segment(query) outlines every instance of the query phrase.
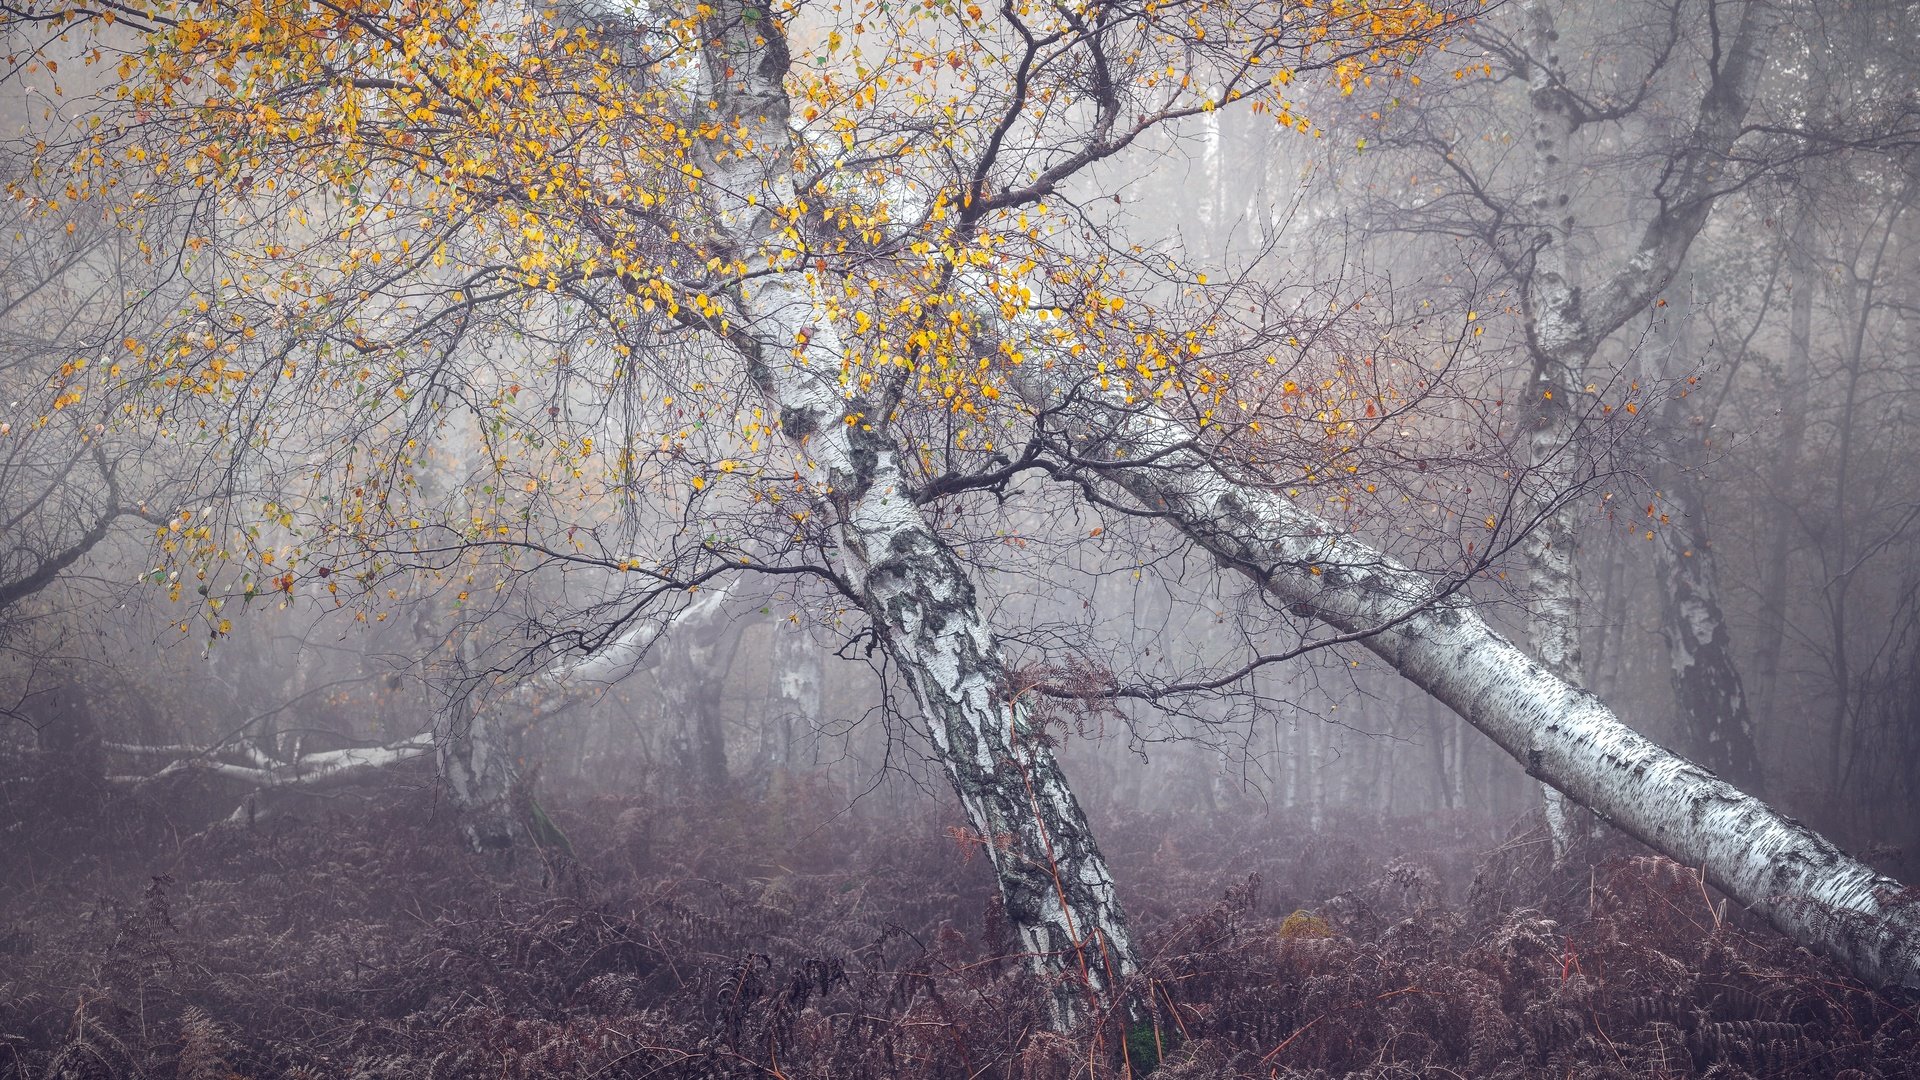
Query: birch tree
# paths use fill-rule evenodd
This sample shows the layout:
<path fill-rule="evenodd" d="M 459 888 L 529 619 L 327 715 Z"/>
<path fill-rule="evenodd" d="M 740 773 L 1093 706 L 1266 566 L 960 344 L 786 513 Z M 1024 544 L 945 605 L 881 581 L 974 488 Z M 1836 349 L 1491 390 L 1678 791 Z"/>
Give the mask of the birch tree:
<path fill-rule="evenodd" d="M 1074 377 L 1083 344 L 1076 334 L 1033 327 L 1072 325 L 1066 310 L 1026 307 L 1027 287 L 955 267 L 953 277 L 981 310 L 1017 319 L 1024 308 L 1033 321 L 1002 338 L 999 348 L 1014 360 L 1005 376 L 1032 409 L 1062 426 L 1062 455 L 1076 468 L 1115 485 L 1152 515 L 1164 518 L 1285 603 L 1370 648 L 1490 737 L 1544 782 L 1686 865 L 1701 865 L 1715 882 L 1797 939 L 1822 950 L 1870 981 L 1920 985 L 1920 929 L 1898 883 L 1851 859 L 1821 836 L 1627 728 L 1599 701 L 1493 632 L 1458 593 L 1360 543 L 1339 526 L 1299 510 L 1264 482 L 1240 482 L 1212 455 L 1196 452 L 1193 432 L 1158 410 L 1129 376 L 1120 388 L 1108 376 Z"/>
<path fill-rule="evenodd" d="M 133 227 L 179 204 L 210 200 L 221 224 L 184 241 L 221 250 L 232 272 L 199 287 L 157 333 L 123 343 L 78 392 L 129 382 L 151 402 L 116 421 L 202 446 L 274 496 L 192 526 L 165 554 L 200 581 L 215 635 L 230 632 L 222 607 L 237 596 L 317 594 L 377 620 L 409 572 L 469 595 L 506 589 L 535 562 L 688 586 L 723 568 L 827 575 L 848 596 L 909 686 L 1035 971 L 1052 985 L 1058 1023 L 1109 1003 L 1136 960 L 1106 863 L 981 609 L 977 589 L 926 504 L 993 483 L 1000 436 L 944 417 L 977 417 L 998 394 L 994 379 L 960 365 L 964 327 L 938 325 L 912 296 L 968 223 L 968 259 L 995 260 L 995 236 L 1024 229 L 1062 182 L 1158 125 L 1259 94 L 1280 108 L 1295 72 L 1331 72 L 1346 85 L 1397 64 L 1449 20 L 1425 5 L 1180 14 L 1124 8 L 849 12 L 884 56 L 886 102 L 873 68 L 832 29 L 814 49 L 824 73 L 794 68 L 781 12 L 737 0 L 685 13 L 627 8 L 528 20 L 463 2 L 423 11 L 377 3 L 323 8 L 164 3 L 101 13 L 60 4 L 9 8 L 9 30 L 94 31 L 97 61 L 118 61 L 120 109 L 46 114 L 44 173 L 72 179 L 72 193 L 40 203 L 50 216 L 103 205 Z M 496 808 L 513 781 L 501 714 L 460 701 L 438 741 L 443 772 L 485 847 L 506 839 Z M 474 476 L 439 506 L 418 497 L 426 448 L 453 440 L 468 446 Z M 634 522 L 601 507 L 638 498 L 687 502 L 662 548 L 634 556 Z M 933 167 L 919 219 L 846 193 L 907 167 Z M 720 530 L 694 504 L 752 508 L 760 527 Z M 1199 56 L 1220 71 L 1202 84 L 1162 69 Z M 726 373 L 668 369 L 704 362 L 716 346 L 730 359 Z M 796 554 L 824 536 L 828 564 L 796 565 Z M 1090 118 L 1068 106 L 1083 87 L 1095 95 Z M 584 508 L 571 522 L 548 516 L 571 499 Z M 789 78 L 808 105 L 789 108 Z M 602 421 L 567 422 L 590 406 Z"/>
<path fill-rule="evenodd" d="M 1768 4 L 1659 4 L 1645 13 L 1576 9 L 1544 0 L 1532 0 L 1477 24 L 1470 36 L 1493 81 L 1460 80 L 1451 93 L 1469 104 L 1419 113 L 1382 134 L 1391 169 L 1410 167 L 1419 174 L 1392 208 L 1380 207 L 1380 229 L 1466 238 L 1499 267 L 1520 316 L 1514 343 L 1529 373 L 1516 418 L 1525 428 L 1529 502 L 1540 523 L 1525 540 L 1529 647 L 1558 674 L 1577 684 L 1587 676 L 1580 545 L 1598 515 L 1592 493 L 1599 470 L 1588 449 L 1605 409 L 1648 407 L 1665 385 L 1640 387 L 1609 344 L 1642 315 L 1673 316 L 1660 306 L 1720 198 L 1750 181 L 1768 152 L 1750 125 L 1767 79 L 1769 52 L 1788 25 L 1780 9 Z M 1661 578 L 1678 590 L 1667 604 L 1672 676 L 1688 736 L 1704 764 L 1745 784 L 1759 779 L 1751 716 L 1713 568 L 1682 553 L 1709 550 L 1694 536 L 1656 549 Z M 1512 131 L 1513 153 L 1504 138 L 1473 139 L 1483 128 Z M 1581 70 L 1597 51 L 1619 61 Z M 1609 400 L 1630 385 L 1641 400 Z M 1468 303 L 1498 304 L 1489 289 Z M 1502 87 L 1524 85 L 1524 97 Z"/>
<path fill-rule="evenodd" d="M 1060 1025 L 1119 1004 L 1136 952 L 1114 882 L 1039 718 L 1040 684 L 1015 672 L 987 612 L 979 547 L 958 542 L 960 510 L 1034 468 L 1126 486 L 1144 515 L 1166 517 L 1278 598 L 1374 648 L 1551 782 L 1873 976 L 1909 980 L 1904 916 L 1875 891 L 1892 886 L 1740 793 L 1624 730 L 1602 707 L 1490 632 L 1457 591 L 1487 564 L 1477 538 L 1441 587 L 1269 490 L 1244 487 L 1189 436 L 1216 424 L 1260 463 L 1303 471 L 1358 514 L 1378 498 L 1352 442 L 1420 395 L 1421 377 L 1359 348 L 1308 362 L 1278 289 L 1210 290 L 1203 270 L 1151 262 L 1092 227 L 1075 186 L 1155 129 L 1239 107 L 1312 137 L 1308 84 L 1344 98 L 1401 76 L 1458 21 L 1426 4 L 1192 7 L 851 7 L 813 24 L 795 10 L 732 0 L 678 12 L 623 4 L 528 17 L 468 2 L 424 7 L 370 2 L 320 8 L 214 3 L 117 9 L 113 28 L 83 6 L 10 8 L 11 25 L 93 30 L 131 108 L 121 122 L 49 126 L 44 170 L 75 187 L 45 209 L 106 204 L 132 228 L 171 200 L 212 199 L 222 232 L 187 239 L 222 251 L 233 271 L 190 296 L 161 332 L 119 347 L 121 374 L 149 398 L 119 422 L 194 445 L 259 491 L 162 551 L 186 576 L 204 574 L 206 619 L 235 597 L 300 595 L 377 622 L 420 580 L 464 603 L 514 595 L 543 570 L 561 577 L 557 648 L 526 656 L 527 695 L 457 699 L 435 748 L 481 846 L 504 842 L 512 725 L 622 665 L 676 603 L 741 575 L 811 575 L 844 598 L 833 618 L 870 638 L 911 690 L 935 758 L 946 773 Z M 419 477 L 433 448 L 459 457 L 461 481 L 428 497 Z M 1520 536 L 1491 517 L 1483 537 Z"/>
<path fill-rule="evenodd" d="M 103 748 L 140 767 L 155 763 L 160 767 L 120 773 L 109 779 L 124 786 L 152 788 L 189 773 L 218 777 L 249 789 L 228 820 L 254 825 L 294 797 L 376 785 L 388 780 L 397 766 L 432 758 L 446 784 L 469 843 L 478 850 L 509 848 L 526 828 L 516 809 L 520 734 L 658 662 L 657 643 L 670 630 L 710 635 L 725 624 L 721 617 L 729 592 L 723 587 L 704 591 L 665 616 L 638 620 L 589 654 L 563 654 L 529 676 L 463 670 L 455 657 L 480 655 L 463 637 L 481 632 L 480 627 L 454 627 L 452 653 L 430 644 L 418 657 L 422 670 L 437 681 L 436 692 L 443 704 L 434 726 L 380 745 L 313 750 L 275 733 L 274 719 L 305 694 L 296 679 L 287 701 L 259 710 L 213 738 L 199 743 L 153 743 L 103 742 Z M 265 664 L 254 673 L 287 669 Z M 246 699 L 256 703 L 265 696 L 254 692 Z"/>
<path fill-rule="evenodd" d="M 1882 984 L 1920 985 L 1920 914 L 1904 901 L 1905 887 L 1854 860 L 1808 828 L 1633 732 L 1597 699 L 1488 627 L 1465 597 L 1407 569 L 1338 526 L 1304 511 L 1262 479 L 1238 477 L 1221 460 L 1201 451 L 1192 430 L 1150 405 L 1077 377 L 1064 360 L 1023 364 L 1012 379 L 1028 404 L 1056 418 L 1076 471 L 1170 524 L 1280 601 L 1372 651 L 1494 741 L 1538 779 L 1684 865 L 1701 866 L 1710 880 L 1793 938 L 1831 956 L 1865 979 Z M 1035 353 L 1062 345 L 1056 335 L 1027 333 Z"/>
<path fill-rule="evenodd" d="M 1521 281 L 1527 345 L 1533 364 L 1529 403 L 1536 412 L 1530 446 L 1532 467 L 1562 478 L 1547 489 L 1562 490 L 1580 438 L 1580 415 L 1574 404 L 1589 385 L 1607 380 L 1594 371 L 1595 354 L 1608 336 L 1650 305 L 1672 280 L 1730 177 L 1727 162 L 1759 83 L 1775 18 L 1764 4 L 1742 5 L 1727 23 L 1717 3 L 1706 8 L 1710 49 L 1704 87 L 1687 133 L 1659 172 L 1654 211 L 1618 268 L 1585 287 L 1576 281 L 1570 248 L 1575 219 L 1573 138 L 1582 126 L 1609 122 L 1639 103 L 1587 102 L 1570 84 L 1560 55 L 1559 32 L 1548 4 L 1539 0 L 1526 6 L 1526 66 L 1532 115 L 1533 202 L 1539 221 Z M 1728 649 L 1725 625 L 1701 626 L 1719 611 L 1713 583 L 1696 573 L 1681 582 L 1692 595 L 1674 601 L 1680 620 L 1672 626 L 1693 645 L 1676 659 L 1676 681 L 1699 688 L 1685 693 L 1691 730 L 1711 766 L 1750 780 L 1756 763 L 1749 712 Z M 1577 539 L 1573 507 L 1562 507 L 1530 536 L 1527 553 L 1535 612 L 1530 635 L 1535 650 L 1553 670 L 1577 683 L 1582 680 Z M 1658 78 L 1660 57 L 1640 88 Z"/>

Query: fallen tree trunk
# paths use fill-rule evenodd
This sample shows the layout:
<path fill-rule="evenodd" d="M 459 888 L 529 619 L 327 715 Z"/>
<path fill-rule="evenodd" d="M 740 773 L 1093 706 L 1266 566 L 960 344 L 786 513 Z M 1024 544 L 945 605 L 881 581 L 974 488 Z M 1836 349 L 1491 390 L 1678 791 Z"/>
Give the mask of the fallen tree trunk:
<path fill-rule="evenodd" d="M 1851 858 L 1821 835 L 1631 730 L 1600 699 L 1557 676 L 1486 624 L 1466 597 L 1401 564 L 1261 483 L 1236 478 L 1196 445 L 1193 430 L 1165 412 L 1071 376 L 1072 363 L 1042 360 L 1056 342 L 1036 341 L 1026 363 L 1010 368 L 1009 379 L 1026 403 L 1064 424 L 1064 445 L 1079 476 L 1116 486 L 1282 602 L 1356 639 L 1496 742 L 1535 776 L 1671 859 L 1703 869 L 1709 880 L 1790 937 L 1841 962 L 1863 980 L 1884 985 L 1920 986 L 1920 902 L 1904 886 Z"/>
<path fill-rule="evenodd" d="M 477 850 L 511 845 L 516 827 L 512 805 L 518 731 L 651 665 L 653 646 L 670 630 L 683 628 L 695 633 L 712 633 L 731 591 L 725 587 L 705 590 L 680 609 L 658 620 L 637 621 L 589 653 L 563 656 L 476 710 L 464 690 L 433 733 L 422 733 L 382 746 L 349 748 L 275 757 L 243 737 L 258 717 L 209 745 L 102 742 L 104 750 L 134 758 L 171 759 L 155 772 L 114 775 L 108 781 L 125 786 L 148 786 L 192 771 L 238 781 L 254 788 L 228 820 L 254 822 L 267 814 L 278 795 L 334 791 L 377 780 L 394 767 L 432 754 L 462 819 L 462 831 Z"/>
<path fill-rule="evenodd" d="M 105 749 L 138 757 L 172 757 L 176 759 L 153 774 L 109 776 L 111 783 L 139 787 L 151 785 L 185 773 L 195 772 L 236 780 L 254 787 L 254 792 L 231 813 L 229 821 L 253 822 L 269 811 L 261 799 L 284 793 L 319 793 L 352 787 L 384 775 L 395 766 L 430 755 L 435 745 L 426 738 L 415 738 L 383 746 L 345 749 L 302 754 L 289 761 L 276 761 L 254 754 L 251 764 L 224 761 L 214 756 L 221 747 L 201 749 L 188 746 L 104 743 Z"/>

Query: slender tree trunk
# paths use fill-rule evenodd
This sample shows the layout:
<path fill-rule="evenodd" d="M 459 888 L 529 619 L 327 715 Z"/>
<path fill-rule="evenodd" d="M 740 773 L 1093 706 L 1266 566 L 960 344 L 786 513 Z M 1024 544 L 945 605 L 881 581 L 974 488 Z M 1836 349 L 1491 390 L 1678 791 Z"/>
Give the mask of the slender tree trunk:
<path fill-rule="evenodd" d="M 1852 321 L 1847 350 L 1846 388 L 1837 424 L 1838 431 L 1837 462 L 1827 523 L 1829 530 L 1821 545 L 1822 556 L 1832 569 L 1825 584 L 1833 688 L 1828 752 L 1829 792 L 1837 798 L 1842 795 L 1855 692 L 1849 636 L 1848 610 L 1853 576 L 1859 565 L 1852 547 L 1852 522 L 1848 512 L 1852 481 L 1853 448 L 1865 370 L 1866 334 L 1874 312 L 1875 294 L 1898 221 L 1913 201 L 1915 189 L 1909 184 L 1889 208 L 1886 224 L 1864 275 L 1856 260 L 1847 267 L 1846 302 Z"/>
<path fill-rule="evenodd" d="M 1223 129 L 1223 113 L 1215 109 L 1202 115 L 1202 142 L 1198 181 L 1195 185 L 1203 245 L 1201 249 L 1211 254 L 1223 249 L 1228 226 L 1224 195 L 1225 140 Z"/>
<path fill-rule="evenodd" d="M 519 782 L 517 734 L 510 715 L 519 711 L 499 704 L 476 702 L 469 679 L 461 676 L 442 692 L 446 695 L 433 738 L 438 771 L 468 844 L 476 851 L 504 851 L 512 848 L 518 833 L 512 799 Z M 463 642 L 455 648 L 468 648 Z"/>
<path fill-rule="evenodd" d="M 1691 365 L 1686 362 L 1686 326 L 1674 327 L 1672 321 L 1690 317 L 1690 304 L 1685 296 L 1667 309 L 1675 313 L 1661 327 L 1666 346 L 1665 375 L 1674 388 L 1659 413 L 1667 453 L 1659 473 L 1668 508 L 1668 522 L 1654 528 L 1657 560 L 1663 585 L 1663 613 L 1669 657 L 1669 676 L 1680 711 L 1682 730 L 1701 763 L 1749 791 L 1760 791 L 1762 779 L 1747 696 L 1733 653 L 1730 630 L 1722 610 L 1715 554 L 1710 539 L 1705 482 L 1712 455 L 1708 405 L 1678 385 Z"/>
<path fill-rule="evenodd" d="M 1430 791 L 1434 807 L 1439 810 L 1451 810 L 1448 758 L 1448 748 L 1445 728 L 1438 718 L 1429 714 L 1426 718 L 1426 731 L 1430 762 Z"/>
<path fill-rule="evenodd" d="M 1663 589 L 1663 609 L 1669 656 L 1669 674 L 1679 708 L 1681 727 L 1703 764 L 1744 787 L 1760 791 L 1761 773 L 1748 701 L 1733 654 L 1730 631 L 1720 604 L 1716 560 L 1708 534 L 1705 494 L 1698 481 L 1681 467 L 1669 473 L 1664 487 L 1674 520 L 1665 530 L 1655 530 Z"/>
<path fill-rule="evenodd" d="M 1489 627 L 1461 594 L 1437 592 L 1437 585 L 1265 487 L 1238 482 L 1192 446 L 1193 432 L 1156 409 L 1130 404 L 1117 394 L 1068 381 L 1061 367 L 1032 360 L 1011 370 L 1019 394 L 1033 409 L 1055 411 L 1078 469 L 1092 482 L 1109 482 L 1294 610 L 1310 614 L 1364 645 L 1487 735 L 1540 779 L 1681 864 L 1702 867 L 1711 881 L 1793 938 L 1840 961 L 1862 978 L 1878 983 L 1920 986 L 1920 905 L 1904 903 L 1904 887 L 1845 855 L 1817 833 L 1630 730 L 1599 700 L 1534 660 Z M 1046 356 L 1050 342 L 1032 342 L 1029 356 Z"/>
<path fill-rule="evenodd" d="M 690 89 L 726 142 L 702 137 L 694 145 L 719 257 L 752 269 L 729 297 L 736 318 L 723 331 L 803 464 L 800 474 L 839 523 L 838 567 L 915 696 L 936 752 L 972 825 L 975 840 L 996 873 L 1007 916 L 1021 936 L 1029 968 L 1054 986 L 1054 1023 L 1065 1027 L 1086 1015 L 1089 1003 L 1105 1004 L 1136 957 L 1119 899 L 1090 827 L 1028 705 L 1015 689 L 971 583 L 955 554 L 914 503 L 896 448 L 884 427 L 885 410 L 841 387 L 842 344 L 807 262 L 778 211 L 799 205 L 792 175 L 794 152 L 784 80 L 790 61 L 782 28 L 746 0 L 720 0 L 701 27 L 704 84 Z"/>
<path fill-rule="evenodd" d="M 1327 805 L 1328 740 L 1330 732 L 1327 723 L 1313 719 L 1308 725 L 1309 753 L 1308 757 L 1309 777 L 1309 802 L 1310 824 L 1316 833 L 1324 828 Z"/>
<path fill-rule="evenodd" d="M 1593 674 L 1591 688 L 1603 695 L 1609 694 L 1616 684 L 1627 590 L 1619 555 L 1618 529 L 1608 531 L 1603 550 L 1598 559 L 1602 607 L 1595 631 L 1591 636 L 1593 646 L 1588 655 L 1589 668 Z"/>
<path fill-rule="evenodd" d="M 715 617 L 676 633 L 668 643 L 672 657 L 661 681 L 677 743 L 684 748 L 683 761 L 688 778 L 699 791 L 713 797 L 727 793 L 729 776 L 724 695 L 745 623 L 738 619 L 728 620 Z"/>
<path fill-rule="evenodd" d="M 1521 546 L 1527 569 L 1528 642 L 1549 670 L 1576 686 L 1584 686 L 1582 600 L 1578 558 L 1578 505 L 1568 497 L 1580 487 L 1581 420 L 1572 403 L 1598 339 L 1581 334 L 1581 291 L 1572 281 L 1573 183 L 1570 150 L 1577 123 L 1562 85 L 1557 29 L 1546 0 L 1529 0 L 1523 9 L 1532 63 L 1529 73 L 1531 155 L 1536 239 L 1524 295 L 1532 367 L 1526 401 L 1530 413 L 1527 446 L 1528 481 L 1521 488 L 1532 525 Z M 1592 823 L 1566 804 L 1559 790 L 1542 785 L 1543 805 L 1556 864 L 1563 860 Z"/>
<path fill-rule="evenodd" d="M 1811 363 L 1813 302 L 1817 284 L 1815 261 L 1816 229 L 1811 197 L 1803 193 L 1796 203 L 1796 218 L 1787 256 L 1790 287 L 1789 346 L 1775 384 L 1780 403 L 1781 427 L 1773 458 L 1768 490 L 1772 500 L 1781 504 L 1796 489 L 1805 439 L 1807 412 L 1801 403 L 1806 375 Z M 1775 505 L 1770 514 L 1774 522 L 1762 577 L 1761 625 L 1757 667 L 1761 699 L 1771 721 L 1778 726 L 1787 720 L 1780 699 L 1780 670 L 1787 620 L 1788 568 L 1795 516 L 1785 505 Z"/>
<path fill-rule="evenodd" d="M 726 794 L 729 781 L 726 724 L 723 702 L 724 674 L 722 670 L 720 678 L 703 678 L 699 691 L 693 695 L 693 727 L 694 766 L 701 788 L 710 795 Z"/>
<path fill-rule="evenodd" d="M 1556 29 L 1545 0 L 1531 0 L 1524 6 L 1533 65 L 1529 73 L 1535 205 L 1539 216 L 1532 269 L 1525 294 L 1532 368 L 1527 401 L 1531 413 L 1528 443 L 1529 509 L 1535 524 L 1522 543 L 1528 569 L 1529 642 L 1546 667 L 1575 685 L 1583 685 L 1581 599 L 1576 556 L 1577 510 L 1567 496 L 1579 487 L 1580 420 L 1572 404 L 1596 342 L 1580 333 L 1580 290 L 1571 282 L 1572 203 L 1570 152 L 1575 123 L 1565 94 L 1557 88 L 1560 77 Z"/>
<path fill-rule="evenodd" d="M 821 651 L 801 628 L 785 624 L 783 619 L 772 627 L 771 659 L 776 730 L 768 758 L 779 767 L 792 768 L 798 764 L 803 735 L 808 765 L 816 765 L 818 727 L 822 716 L 822 691 L 823 679 Z"/>
<path fill-rule="evenodd" d="M 460 818 L 463 833 L 476 851 L 511 849 L 520 832 L 515 801 L 520 778 L 520 734 L 536 723 L 656 662 L 653 646 L 669 631 L 717 637 L 725 630 L 721 618 L 730 590 L 705 589 L 681 608 L 658 620 L 634 623 L 588 655 L 564 657 L 504 692 L 483 697 L 475 693 L 474 678 L 468 673 L 476 658 L 472 639 L 456 640 L 456 673 L 443 685 L 444 701 L 433 739 L 441 779 Z"/>
<path fill-rule="evenodd" d="M 1524 8 L 1529 59 L 1528 88 L 1533 110 L 1530 131 L 1533 171 L 1531 262 L 1521 283 L 1528 344 L 1533 363 L 1528 406 L 1532 410 L 1527 487 L 1533 527 L 1522 547 L 1527 560 L 1531 645 L 1547 668 L 1576 687 L 1583 682 L 1577 510 L 1571 501 L 1586 473 L 1578 453 L 1583 422 L 1573 404 L 1575 394 L 1584 392 L 1592 360 L 1604 340 L 1637 312 L 1673 277 L 1719 194 L 1728 152 L 1737 140 L 1762 67 L 1772 15 L 1762 4 L 1741 4 L 1737 27 L 1715 51 L 1715 63 L 1687 134 L 1665 164 L 1658 206 L 1628 259 L 1592 289 L 1575 285 L 1571 253 L 1575 174 L 1568 151 L 1588 108 L 1568 90 L 1558 50 L 1558 33 L 1547 0 L 1528 0 Z M 1549 790 L 1545 806 L 1558 861 L 1575 837 L 1567 810 Z"/>

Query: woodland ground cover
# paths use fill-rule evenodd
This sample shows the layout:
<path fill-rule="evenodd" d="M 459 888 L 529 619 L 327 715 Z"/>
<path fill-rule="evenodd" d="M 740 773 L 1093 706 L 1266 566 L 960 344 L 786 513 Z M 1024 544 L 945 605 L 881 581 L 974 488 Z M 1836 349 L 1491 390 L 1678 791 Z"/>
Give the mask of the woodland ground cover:
<path fill-rule="evenodd" d="M 0 717 L 24 755 L 104 740 L 121 783 L 162 791 L 193 770 L 245 781 L 248 823 L 289 789 L 338 789 L 431 753 L 478 849 L 528 848 L 516 869 L 592 898 L 596 858 L 546 867 L 559 834 L 513 803 L 525 763 L 584 769 L 586 743 L 676 755 L 720 792 L 743 761 L 795 763 L 807 732 L 874 715 L 941 766 L 967 821 L 952 837 L 996 870 L 1005 914 L 1061 1033 L 1118 1006 L 1129 1022 L 1088 1032 L 1087 1062 L 1167 1057 L 1166 1027 L 1201 1048 L 1122 908 L 1136 908 L 1051 749 L 1056 708 L 1137 746 L 1175 738 L 1287 761 L 1289 806 L 1480 805 L 1526 777 L 1545 783 L 1557 851 L 1577 841 L 1582 805 L 1688 867 L 1859 978 L 1920 988 L 1920 907 L 1842 849 L 1916 840 L 1920 677 L 1920 517 L 1911 487 L 1916 176 L 1911 5 L 1366 3 L 762 4 L 327 2 L 2 3 L 0 175 L 13 217 L 0 288 Z M 1330 780 L 1338 710 L 1390 684 L 1418 750 Z M 644 664 L 663 668 L 657 705 L 545 757 L 522 739 Z M 1339 1023 L 1299 1009 L 1279 1042 L 1255 1063 L 1274 1071 Z M 823 651 L 879 668 L 860 699 L 828 703 Z M 144 662 L 160 639 L 199 644 L 199 667 L 175 684 Z M 784 655 L 733 668 L 760 619 L 786 621 Z M 744 1063 L 785 1075 L 806 1049 L 773 1029 Z M 1301 916 L 1285 940 L 1364 940 L 1329 915 Z M 100 838 L 62 825 L 30 832 L 91 853 Z M 840 942 L 807 1001 L 839 993 Z M 1394 1009 L 1447 990 L 1376 987 Z M 1225 890 L 1217 883 L 1168 899 L 1185 913 Z M 1382 1060 L 1452 1060 L 1393 1042 Z M 141 823 L 213 820 L 149 806 Z M 723 717 L 728 683 L 760 700 Z M 142 707 L 98 708 L 106 684 Z M 1558 980 L 1588 977 L 1563 946 Z"/>
<path fill-rule="evenodd" d="M 548 846 L 508 862 L 468 851 L 426 771 L 370 800 L 319 802 L 269 821 L 204 823 L 232 805 L 225 790 L 191 777 L 160 795 L 131 795 L 103 784 L 84 759 L 49 755 L 4 789 L 0 815 L 0 1077 L 897 1077 L 1242 1076 L 1895 1077 L 1920 1071 L 1914 996 L 1878 994 L 1730 909 L 1691 870 L 1621 844 L 1575 871 L 1553 872 L 1537 822 L 1514 822 L 1499 842 L 1485 820 L 1440 814 L 1410 821 L 1332 820 L 1317 830 L 1254 805 L 1178 817 L 1094 806 L 1139 929 L 1146 969 L 1131 983 L 1136 1014 L 1061 1034 L 1047 1031 L 1047 992 L 1019 961 L 988 867 L 968 846 L 959 812 L 932 802 L 910 817 L 846 807 L 842 789 L 779 773 L 738 798 L 705 801 L 663 794 L 554 800 Z"/>

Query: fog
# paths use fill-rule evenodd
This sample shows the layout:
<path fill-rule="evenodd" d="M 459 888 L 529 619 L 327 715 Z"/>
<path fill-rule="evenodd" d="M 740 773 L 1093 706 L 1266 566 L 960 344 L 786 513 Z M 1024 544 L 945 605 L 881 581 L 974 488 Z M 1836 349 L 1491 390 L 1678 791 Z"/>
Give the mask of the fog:
<path fill-rule="evenodd" d="M 745 17 L 614 8 L 139 6 L 110 21 L 77 4 L 4 5 L 5 256 L 0 259 L 0 957 L 0 1076 L 159 1075 L 1309 1075 L 1902 1075 L 1918 1061 L 1904 961 L 1802 937 L 1769 903 L 1818 909 L 1903 957 L 1918 952 L 1894 896 L 1920 873 L 1920 17 L 1910 4 L 1538 3 L 1321 11 L 1279 3 L 942 11 L 814 4 Z M 1884 874 L 1864 909 L 1677 858 L 1664 824 L 1597 820 L 1559 752 L 1505 750 L 1416 675 L 1420 613 L 1463 610 L 1533 661 L 1475 703 L 1548 679 Z M 1308 515 L 1305 560 L 1223 555 L 1251 491 Z M 1432 588 L 1371 625 L 1313 591 L 1405 572 Z M 1176 485 L 1204 472 L 1242 495 L 1194 521 Z M 1546 713 L 1605 769 L 1606 739 Z M 1140 441 L 1146 423 L 1178 425 L 1178 444 Z"/>

